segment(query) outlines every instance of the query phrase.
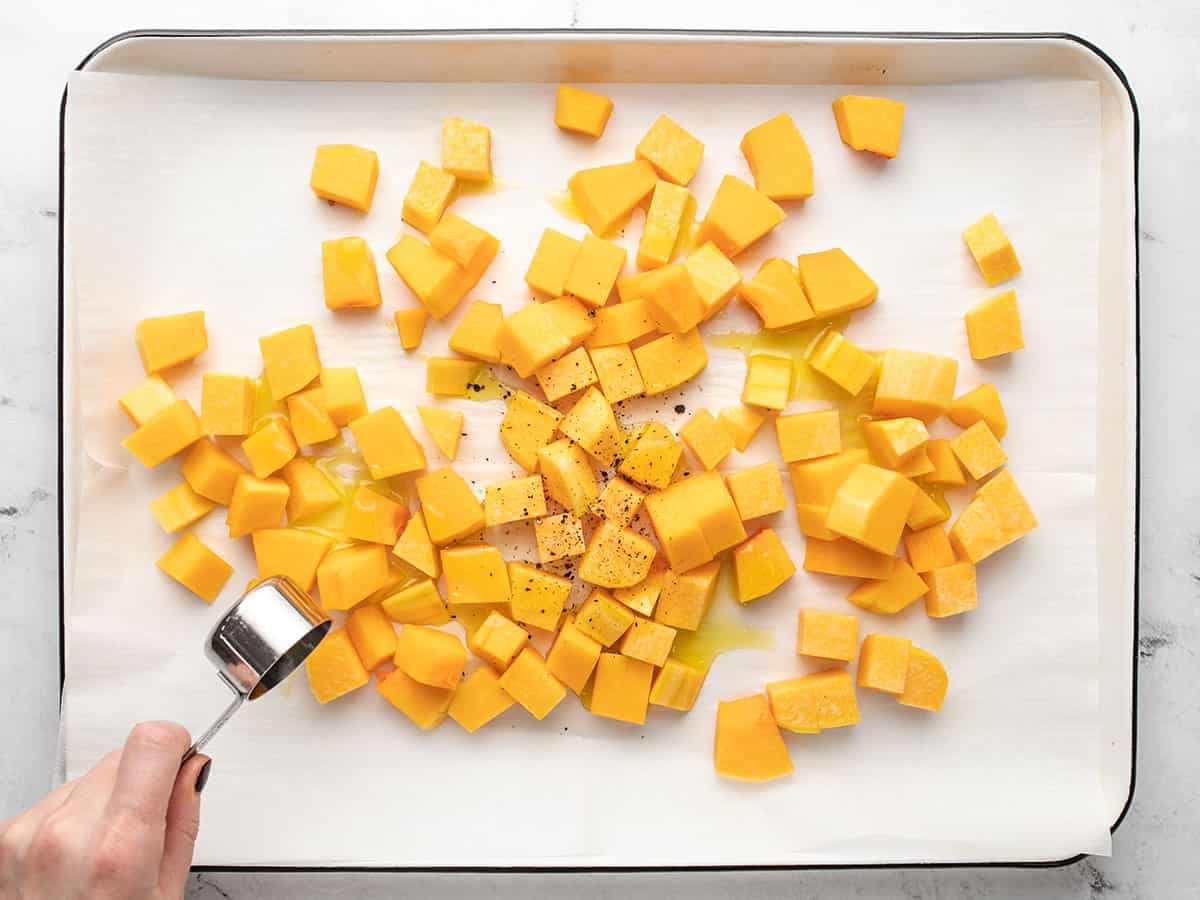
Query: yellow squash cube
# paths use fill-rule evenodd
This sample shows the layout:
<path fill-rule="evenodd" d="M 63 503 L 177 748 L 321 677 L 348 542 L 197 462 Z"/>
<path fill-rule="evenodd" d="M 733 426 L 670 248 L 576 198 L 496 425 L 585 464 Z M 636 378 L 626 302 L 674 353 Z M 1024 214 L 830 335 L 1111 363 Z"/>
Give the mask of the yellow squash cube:
<path fill-rule="evenodd" d="M 601 236 L 611 233 L 620 224 L 627 220 L 631 213 L 653 190 L 658 179 L 655 169 L 648 161 L 638 159 L 630 162 L 585 169 L 576 172 L 568 180 L 567 186 L 576 208 L 585 222 L 594 234 Z"/>
<path fill-rule="evenodd" d="M 697 239 L 702 242 L 711 240 L 726 257 L 733 258 L 775 228 L 785 217 L 785 211 L 767 196 L 733 175 L 725 175 L 722 180 L 700 227 Z"/>
<path fill-rule="evenodd" d="M 379 171 L 378 155 L 370 149 L 350 144 L 329 144 L 317 146 L 310 177 L 310 187 L 316 195 L 322 199 L 348 206 L 363 212 L 370 211 Z"/>
<path fill-rule="evenodd" d="M 876 466 L 865 464 L 856 467 L 837 490 L 830 506 L 826 524 L 830 530 L 880 553 L 894 554 L 906 522 L 916 488 L 912 482 L 896 473 Z"/>
<path fill-rule="evenodd" d="M 679 462 L 683 450 L 682 445 L 669 430 L 659 422 L 652 421 L 640 429 L 618 467 L 620 474 L 645 487 L 662 489 L 668 486 Z"/>
<path fill-rule="evenodd" d="M 569 513 L 563 513 L 558 515 L 535 518 L 533 525 L 539 561 L 544 564 L 558 560 L 582 555 L 586 549 L 582 521 Z"/>
<path fill-rule="evenodd" d="M 714 742 L 714 768 L 718 775 L 742 781 L 762 782 L 792 774 L 794 769 L 788 751 L 764 694 L 758 694 L 734 700 L 718 702 Z"/>
<path fill-rule="evenodd" d="M 205 373 L 202 380 L 201 403 L 201 425 L 206 433 L 213 435 L 244 436 L 250 433 L 253 422 L 254 400 L 254 388 L 252 380 L 246 376 Z"/>
<path fill-rule="evenodd" d="M 934 712 L 939 711 L 943 704 L 948 685 L 948 677 L 940 661 L 926 650 L 913 646 L 910 651 L 905 688 L 897 697 L 897 702 L 903 705 Z"/>
<path fill-rule="evenodd" d="M 981 420 L 987 423 L 988 427 L 997 439 L 1002 439 L 1007 431 L 1007 418 L 997 390 L 994 385 L 985 383 L 974 388 L 952 401 L 947 410 L 947 416 L 959 427 L 966 429 Z"/>
<path fill-rule="evenodd" d="M 861 428 L 869 448 L 882 465 L 892 469 L 897 469 L 914 459 L 925 446 L 929 439 L 929 433 L 922 421 L 909 417 L 892 419 L 883 419 L 863 422 Z"/>
<path fill-rule="evenodd" d="M 466 605 L 501 604 L 510 602 L 511 592 L 508 573 L 503 557 L 495 547 L 482 542 L 456 545 L 441 549 L 441 563 L 445 578 L 447 597 L 449 604 Z"/>
<path fill-rule="evenodd" d="M 572 440 L 603 466 L 607 467 L 614 464 L 622 450 L 624 439 L 610 405 L 599 390 L 593 386 L 584 392 L 558 424 L 559 432 Z"/>
<path fill-rule="evenodd" d="M 352 236 L 324 241 L 321 246 L 324 298 L 326 307 L 332 310 L 347 308 L 373 308 L 382 304 L 375 258 L 363 237 Z"/>
<path fill-rule="evenodd" d="M 582 242 L 547 227 L 543 233 L 529 266 L 525 274 L 525 281 L 533 289 L 556 297 L 563 294 L 567 279 Z"/>
<path fill-rule="evenodd" d="M 590 504 L 589 511 L 599 519 L 612 522 L 621 527 L 628 527 L 636 517 L 645 497 L 645 492 L 619 477 L 613 477 L 606 484 L 596 499 Z"/>
<path fill-rule="evenodd" d="M 394 314 L 394 321 L 403 349 L 411 351 L 417 349 L 421 343 L 425 327 L 429 317 L 429 311 L 423 307 L 396 310 Z M 364 408 L 360 415 L 366 413 Z"/>
<path fill-rule="evenodd" d="M 667 116 L 661 114 L 635 148 L 635 157 L 648 161 L 662 178 L 677 185 L 685 185 L 689 183 L 698 168 L 704 152 L 704 144 Z"/>
<path fill-rule="evenodd" d="M 196 311 L 143 319 L 137 323 L 135 330 L 135 341 L 146 375 L 152 375 L 193 359 L 206 349 L 208 345 L 204 311 Z"/>
<path fill-rule="evenodd" d="M 436 580 L 441 574 L 440 558 L 436 547 L 430 537 L 426 524 L 423 510 L 418 509 L 409 519 L 393 549 L 394 556 L 431 578 Z"/>
<path fill-rule="evenodd" d="M 426 359 L 426 390 L 430 395 L 440 397 L 466 397 L 479 374 L 481 363 L 475 360 L 440 357 L 431 357 Z"/>
<path fill-rule="evenodd" d="M 796 568 L 782 543 L 773 529 L 763 528 L 734 550 L 733 557 L 737 588 L 737 601 L 744 604 L 770 593 L 782 585 L 795 574 Z"/>
<path fill-rule="evenodd" d="M 754 406 L 776 411 L 784 409 L 789 399 L 793 372 L 793 364 L 790 357 L 778 356 L 767 354 L 755 354 L 748 358 L 745 378 L 741 398 L 743 404 Z"/>
<path fill-rule="evenodd" d="M 964 317 L 970 352 L 973 359 L 980 360 L 1003 355 L 1024 348 L 1023 335 L 1016 294 L 1010 290 L 984 300 L 966 312 Z"/>
<path fill-rule="evenodd" d="M 853 660 L 857 650 L 858 621 L 856 616 L 836 613 L 815 609 L 803 608 L 799 610 L 796 649 L 797 655 L 848 662 Z"/>
<path fill-rule="evenodd" d="M 288 528 L 259 529 L 251 534 L 257 569 L 257 577 L 261 579 L 276 575 L 286 576 L 304 591 L 311 591 L 316 579 L 317 568 L 331 547 L 333 541 L 324 535 Z"/>
<path fill-rule="evenodd" d="M 760 410 L 749 407 L 740 405 L 722 408 L 718 414 L 717 419 L 719 423 L 729 434 L 736 449 L 740 452 L 744 452 L 765 420 L 767 415 Z"/>
<path fill-rule="evenodd" d="M 378 672 L 375 677 L 375 686 L 379 694 L 422 730 L 432 730 L 444 721 L 456 691 L 425 685 L 407 675 L 402 669 Z"/>
<path fill-rule="evenodd" d="M 165 533 L 175 533 L 199 520 L 216 506 L 215 502 L 196 493 L 187 482 L 183 482 L 151 501 L 147 508 Z"/>
<path fill-rule="evenodd" d="M 770 329 L 787 328 L 809 320 L 813 317 L 813 311 L 800 284 L 795 269 L 783 259 L 773 258 L 765 261 L 754 276 L 741 285 L 740 297 L 757 313 L 763 328 Z"/>
<path fill-rule="evenodd" d="M 194 443 L 181 464 L 181 474 L 190 487 L 199 495 L 219 504 L 226 505 L 230 503 L 238 476 L 247 472 L 238 461 L 211 441 L 203 440 Z"/>
<path fill-rule="evenodd" d="M 468 647 L 477 656 L 499 671 L 504 671 L 530 641 L 530 634 L 501 613 L 493 610 L 487 616 L 483 622 L 468 639 Z"/>
<path fill-rule="evenodd" d="M 676 629 L 660 623 L 643 619 L 636 619 L 620 640 L 619 649 L 621 654 L 657 666 L 665 664 L 676 636 Z"/>
<path fill-rule="evenodd" d="M 910 564 L 903 560 L 897 559 L 893 565 L 892 571 L 888 579 L 864 581 L 848 595 L 848 601 L 859 608 L 878 614 L 887 615 L 898 613 L 929 592 L 928 586 Z"/>
<path fill-rule="evenodd" d="M 598 378 L 587 351 L 580 346 L 560 358 L 542 367 L 535 373 L 539 385 L 542 389 L 547 401 L 554 402 L 597 383 Z"/>
<path fill-rule="evenodd" d="M 626 345 L 653 332 L 656 327 L 646 300 L 640 299 L 626 300 L 617 305 L 607 306 L 594 311 L 593 321 L 597 327 L 586 338 L 584 345 L 590 349 L 619 345 Z"/>
<path fill-rule="evenodd" d="M 633 724 L 644 725 L 654 673 L 654 666 L 646 662 L 620 654 L 610 653 L 601 653 L 598 660 L 589 711 L 595 715 Z"/>
<path fill-rule="evenodd" d="M 895 559 L 891 554 L 880 553 L 847 539 L 824 540 L 808 536 L 805 543 L 805 557 L 802 565 L 806 571 L 854 578 L 882 580 L 888 578 L 893 570 Z"/>
<path fill-rule="evenodd" d="M 600 93 L 564 84 L 557 87 L 554 121 L 556 126 L 564 130 L 588 135 L 592 137 L 600 137 L 603 133 L 613 108 L 613 101 Z"/>
<path fill-rule="evenodd" d="M 612 588 L 632 587 L 644 579 L 649 572 L 657 551 L 652 543 L 637 533 L 604 521 L 595 531 L 579 563 L 577 577 L 597 587 Z"/>
<path fill-rule="evenodd" d="M 232 572 L 232 567 L 190 532 L 182 535 L 175 542 L 156 562 L 157 568 L 208 603 L 212 603 L 222 589 Z"/>
<path fill-rule="evenodd" d="M 502 361 L 515 370 L 520 377 L 526 378 L 571 348 L 571 340 L 556 327 L 551 316 L 542 304 L 532 302 L 504 319 L 497 336 Z"/>
<path fill-rule="evenodd" d="M 386 255 L 389 263 L 408 288 L 434 319 L 443 319 L 450 313 L 477 282 L 480 275 L 466 272 L 452 259 L 410 234 L 402 234 Z"/>
<path fill-rule="evenodd" d="M 923 575 L 928 588 L 925 598 L 926 613 L 932 618 L 944 618 L 977 609 L 978 598 L 975 567 L 972 563 L 964 561 L 931 570 Z"/>
<path fill-rule="evenodd" d="M 686 712 L 691 709 L 704 683 L 706 671 L 673 658 L 669 658 L 654 678 L 649 697 L 650 704 Z"/>
<path fill-rule="evenodd" d="M 441 689 L 452 690 L 459 684 L 466 661 L 466 649 L 459 637 L 451 633 L 426 626 L 416 625 L 404 625 L 395 641 L 394 660 L 396 667 L 415 680 L 422 684 Z"/>
<path fill-rule="evenodd" d="M 964 230 L 963 237 L 986 283 L 993 286 L 1009 279 L 1020 273 L 1021 269 L 1019 261 L 1010 241 L 994 214 L 990 212 Z"/>
<path fill-rule="evenodd" d="M 680 438 L 706 469 L 712 470 L 723 461 L 733 449 L 733 441 L 707 409 L 701 408 L 679 429 Z"/>
<path fill-rule="evenodd" d="M 442 168 L 460 180 L 486 182 L 492 180 L 491 147 L 491 132 L 486 126 L 455 117 L 449 117 L 442 121 L 441 143 Z"/>
<path fill-rule="evenodd" d="M 499 427 L 500 441 L 515 461 L 528 472 L 533 472 L 538 466 L 538 451 L 552 442 L 562 415 L 552 407 L 542 403 L 523 391 L 516 390 L 507 401 L 506 410 Z"/>
<path fill-rule="evenodd" d="M 318 703 L 325 704 L 365 685 L 369 680 L 369 674 L 363 665 L 345 628 L 330 630 L 305 660 L 305 669 L 311 692 Z"/>
<path fill-rule="evenodd" d="M 877 373 L 879 365 L 875 357 L 853 344 L 837 331 L 830 328 L 824 332 L 810 350 L 807 359 L 809 366 L 822 375 L 832 381 L 852 396 L 858 396 Z"/>
<path fill-rule="evenodd" d="M 187 400 L 177 400 L 155 414 L 121 442 L 121 446 L 148 468 L 155 467 L 204 437 L 200 420 Z"/>
<path fill-rule="evenodd" d="M 626 631 L 633 623 L 635 616 L 630 610 L 615 600 L 608 592 L 601 589 L 594 589 L 586 600 L 576 609 L 574 623 L 576 628 L 605 647 L 611 647 Z"/>
<path fill-rule="evenodd" d="M 961 486 L 966 484 L 966 476 L 954 453 L 949 440 L 934 438 L 929 440 L 926 446 L 926 453 L 930 461 L 931 470 L 923 476 L 927 484 L 936 485 Z"/>
<path fill-rule="evenodd" d="M 518 703 L 538 720 L 544 719 L 561 701 L 566 696 L 566 689 L 550 672 L 542 656 L 531 647 L 526 647 L 500 677 L 500 686 Z"/>
<path fill-rule="evenodd" d="M 360 605 L 351 611 L 346 621 L 345 628 L 365 668 L 369 671 L 373 671 L 386 661 L 391 660 L 395 654 L 397 643 L 397 636 L 393 625 L 379 605 L 370 603 Z"/>
<path fill-rule="evenodd" d="M 273 419 L 244 440 L 241 445 L 244 452 L 256 477 L 265 478 L 277 471 L 298 454 L 297 444 L 288 426 L 284 421 Z"/>
<path fill-rule="evenodd" d="M 958 556 L 973 563 L 979 562 L 1033 530 L 1038 524 L 1037 519 L 1018 487 L 1010 471 L 1002 470 L 980 487 L 950 529 L 949 537 Z"/>
<path fill-rule="evenodd" d="M 423 161 L 418 165 L 403 202 L 401 219 L 428 236 L 442 217 L 446 209 L 457 195 L 458 183 L 455 175 Z"/>
<path fill-rule="evenodd" d="M 357 545 L 328 551 L 317 567 L 317 585 L 322 607 L 329 611 L 350 609 L 386 585 L 389 578 L 387 550 L 379 545 Z"/>
<path fill-rule="evenodd" d="M 442 546 L 479 532 L 484 528 L 486 521 L 482 506 L 464 479 L 448 466 L 418 477 L 414 483 L 423 512 L 429 535 L 434 544 Z"/>
<path fill-rule="evenodd" d="M 178 398 L 168 384 L 159 376 L 153 375 L 137 387 L 125 393 L 119 400 L 119 405 L 136 427 L 142 425 L 159 412 L 175 402 Z M 221 379 L 238 377 L 236 376 L 212 376 L 205 374 L 203 383 L 207 386 L 209 377 Z M 203 394 L 202 392 L 202 406 L 201 421 L 205 423 Z"/>
<path fill-rule="evenodd" d="M 741 273 L 730 259 L 712 240 L 705 242 L 685 259 L 683 263 L 705 305 L 705 319 L 711 319 L 724 308 L 733 297 L 742 283 Z"/>
<path fill-rule="evenodd" d="M 857 676 L 857 686 L 894 694 L 902 694 L 907 678 L 908 663 L 912 645 L 910 640 L 893 636 L 878 634 L 869 634 L 864 638 L 860 652 Z"/>
<path fill-rule="evenodd" d="M 497 674 L 487 667 L 480 667 L 461 681 L 450 702 L 447 713 L 449 717 L 469 733 L 473 733 L 511 707 L 515 701 L 501 688 Z"/>
<path fill-rule="evenodd" d="M 426 459 L 421 445 L 416 441 L 402 416 L 394 407 L 386 406 L 349 423 L 349 428 L 373 479 L 380 479 L 423 470 L 426 466 Z"/>
<path fill-rule="evenodd" d="M 541 305 L 549 316 L 554 328 L 568 338 L 571 349 L 581 346 L 596 328 L 598 312 L 573 298 L 564 296 L 547 301 Z"/>
<path fill-rule="evenodd" d="M 685 266 L 681 264 L 671 264 L 656 270 L 641 284 L 640 293 L 657 328 L 665 333 L 684 333 L 694 328 L 704 319 L 706 311 L 704 302 Z"/>
<path fill-rule="evenodd" d="M 955 561 L 954 552 L 944 529 L 940 523 L 917 530 L 910 530 L 906 532 L 903 539 L 909 563 L 916 573 L 925 573 L 934 569 L 952 565 Z"/>
<path fill-rule="evenodd" d="M 637 250 L 637 265 L 643 269 L 651 269 L 667 265 L 673 257 L 684 219 L 694 206 L 694 201 L 688 189 L 661 179 L 655 186 Z"/>
<path fill-rule="evenodd" d="M 901 136 L 904 108 L 904 104 L 887 98 L 852 95 L 847 95 L 834 99 L 833 111 L 841 140 L 852 149 L 870 152 L 889 159 L 897 155 Z"/>
<path fill-rule="evenodd" d="M 611 404 L 619 403 L 627 399 L 641 395 L 645 388 L 634 354 L 627 343 L 608 346 L 598 346 L 588 351 L 590 359 L 604 397 Z"/>
<path fill-rule="evenodd" d="M 683 334 L 666 334 L 634 349 L 634 354 L 645 388 L 645 396 L 652 396 L 663 393 L 681 385 L 700 373 L 707 365 L 708 358 L 704 343 L 697 330 L 693 329 Z"/>
<path fill-rule="evenodd" d="M 873 407 L 873 415 L 886 418 L 911 416 L 928 423 L 942 415 L 953 400 L 958 365 L 955 359 L 914 351 L 890 349 L 884 352 Z"/>
<path fill-rule="evenodd" d="M 571 622 L 566 621 L 557 636 L 546 657 L 547 668 L 561 682 L 571 689 L 574 693 L 579 694 L 584 690 L 601 654 L 602 648 L 598 642 L 580 630 Z"/>
<path fill-rule="evenodd" d="M 876 300 L 878 293 L 878 286 L 840 247 L 829 250 L 799 255 L 797 259 L 797 268 L 800 282 L 816 317 L 825 318 L 853 311 L 868 306 Z"/>
<path fill-rule="evenodd" d="M 693 631 L 699 628 L 714 594 L 721 565 L 720 561 L 716 560 L 682 573 L 667 571 L 654 611 L 654 620 L 672 628 Z"/>
<path fill-rule="evenodd" d="M 331 440 L 339 436 L 340 430 L 329 414 L 325 400 L 326 390 L 323 386 L 304 390 L 291 395 L 287 399 L 288 419 L 295 442 L 301 445 L 307 446 Z"/>
<path fill-rule="evenodd" d="M 581 518 L 599 492 L 591 465 L 586 454 L 580 446 L 564 439 L 549 444 L 537 450 L 538 468 L 542 475 L 546 491 L 550 498 L 561 505 L 574 517 Z"/>
<path fill-rule="evenodd" d="M 836 454 L 802 462 L 794 462 L 788 464 L 800 529 L 805 535 L 827 541 L 835 539 L 836 535 L 827 528 L 825 523 L 829 507 L 839 487 L 857 466 L 868 461 L 867 451 L 859 449 L 849 449 Z"/>
<path fill-rule="evenodd" d="M 813 194 L 813 168 L 812 159 L 806 144 L 790 115 L 781 113 L 749 130 L 742 138 L 740 148 L 754 177 L 756 188 L 772 200 L 801 200 Z"/>
<path fill-rule="evenodd" d="M 949 442 L 956 457 L 972 478 L 979 480 L 1005 464 L 1007 460 L 1007 454 L 990 430 L 986 422 L 980 420 L 962 432 Z"/>
<path fill-rule="evenodd" d="M 338 504 L 342 499 L 342 495 L 334 486 L 326 475 L 307 458 L 297 457 L 282 467 L 280 474 L 289 489 L 289 493 L 286 507 L 288 520 L 293 523 L 310 518 Z M 236 482 L 235 474 L 232 481 Z"/>
<path fill-rule="evenodd" d="M 466 356 L 489 363 L 500 362 L 500 351 L 497 339 L 498 330 L 504 318 L 502 306 L 482 301 L 476 301 L 471 304 L 448 340 L 449 349 Z"/>
<path fill-rule="evenodd" d="M 400 533 L 409 520 L 409 513 L 406 505 L 399 503 L 367 484 L 360 484 L 355 491 L 348 509 L 343 529 L 347 538 L 372 543 L 380 543 L 392 547 L 396 544 Z"/>
<path fill-rule="evenodd" d="M 487 231 L 452 213 L 445 213 L 429 233 L 429 240 L 432 247 L 455 262 L 466 272 L 481 275 L 493 261 L 499 249 L 499 240 Z"/>
<path fill-rule="evenodd" d="M 535 518 L 546 514 L 546 506 L 541 475 L 535 475 L 509 479 L 494 483 L 486 488 L 484 503 L 485 523 L 489 527 Z"/>
<path fill-rule="evenodd" d="M 857 724 L 860 719 L 853 680 L 845 669 L 830 669 L 809 675 L 768 683 L 766 689 L 772 712 L 779 727 L 795 733 L 817 733 L 827 728 L 842 727 Z"/>
<path fill-rule="evenodd" d="M 571 591 L 572 583 L 569 579 L 547 572 L 527 563 L 515 561 L 508 564 L 508 572 L 511 595 L 510 605 L 513 620 L 551 632 L 557 628 L 568 597 Z"/>
<path fill-rule="evenodd" d="M 440 625 L 448 624 L 451 619 L 444 600 L 439 593 L 434 582 L 429 579 L 422 579 L 383 598 L 379 605 L 389 619 L 399 624 Z"/>
<path fill-rule="evenodd" d="M 447 459 L 452 460 L 456 457 L 459 441 L 462 435 L 465 417 L 460 411 L 436 407 L 418 407 L 417 411 L 427 433 L 438 449 Z"/>
<path fill-rule="evenodd" d="M 586 233 L 568 271 L 564 286 L 565 293 L 592 307 L 600 307 L 606 304 L 626 260 L 627 252 L 623 247 Z"/>
<path fill-rule="evenodd" d="M 778 446 L 783 461 L 789 463 L 805 461 L 839 453 L 842 449 L 840 423 L 840 415 L 837 408 L 778 416 L 775 421 Z"/>

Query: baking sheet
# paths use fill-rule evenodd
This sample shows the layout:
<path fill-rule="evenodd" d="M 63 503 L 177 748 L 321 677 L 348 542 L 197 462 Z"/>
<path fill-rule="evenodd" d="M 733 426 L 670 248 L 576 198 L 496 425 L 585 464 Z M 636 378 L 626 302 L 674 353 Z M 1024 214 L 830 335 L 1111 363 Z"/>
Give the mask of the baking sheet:
<path fill-rule="evenodd" d="M 545 201 L 576 168 L 623 159 L 658 112 L 669 111 L 709 145 L 693 186 L 703 210 L 723 172 L 746 173 L 736 142 L 745 129 L 784 108 L 794 115 L 814 154 L 819 192 L 738 263 L 749 274 L 762 258 L 841 245 L 881 283 L 880 301 L 852 322 L 850 336 L 870 348 L 897 345 L 953 354 L 961 360 L 960 390 L 986 379 L 997 383 L 1009 409 L 1011 466 L 1043 523 L 1038 532 L 980 568 L 981 608 L 961 621 L 930 622 L 917 607 L 894 619 L 862 615 L 863 629 L 906 634 L 945 660 L 953 687 L 944 712 L 929 717 L 864 691 L 862 725 L 816 736 L 788 736 L 798 773 L 785 784 L 751 787 L 716 780 L 709 759 L 714 704 L 807 669 L 790 650 L 798 605 L 845 609 L 846 581 L 799 573 L 787 587 L 744 611 L 746 621 L 775 629 L 776 649 L 719 658 L 691 715 L 653 710 L 644 729 L 592 719 L 568 703 L 537 725 L 514 711 L 473 737 L 448 726 L 422 736 L 369 690 L 320 708 L 297 678 L 249 708 L 218 740 L 223 788 L 208 794 L 197 863 L 308 865 L 680 865 L 1049 859 L 1110 848 L 1100 788 L 1095 500 L 1097 247 L 1100 146 L 1098 88 L 1093 82 L 1034 81 L 886 88 L 909 105 L 902 155 L 886 164 L 848 152 L 838 142 L 828 104 L 842 86 L 613 85 L 617 111 L 600 143 L 570 140 L 551 125 L 553 85 L 273 83 L 82 74 L 73 78 L 67 144 L 67 293 L 85 454 L 69 605 L 65 735 L 68 775 L 77 773 L 123 737 L 129 721 L 163 715 L 202 728 L 224 701 L 198 650 L 204 632 L 254 570 L 249 548 L 227 541 L 217 514 L 196 531 L 239 568 L 216 608 L 206 607 L 158 575 L 151 563 L 170 542 L 145 512 L 145 503 L 177 480 L 175 468 L 128 469 L 118 442 L 128 429 L 114 401 L 142 377 L 132 343 L 132 324 L 144 316 L 197 307 L 208 312 L 211 345 L 200 365 L 171 379 L 196 403 L 200 370 L 258 371 L 257 336 L 302 321 L 314 322 L 325 364 L 359 366 L 370 405 L 390 403 L 412 414 L 425 374 L 383 325 L 392 308 L 412 302 L 381 256 L 398 234 L 400 201 L 418 159 L 437 160 L 437 123 L 448 112 L 491 124 L 500 191 L 461 197 L 454 210 L 500 235 L 504 248 L 475 295 L 514 310 L 528 299 L 521 276 L 544 225 L 581 235 Z M 961 311 L 988 294 L 961 244 L 960 227 L 995 208 L 1021 254 L 1026 273 L 1017 281 L 1028 349 L 1011 361 L 981 365 L 968 360 Z M 384 312 L 332 317 L 320 303 L 319 241 L 342 233 L 368 236 L 383 270 Z M 383 170 L 370 216 L 318 203 L 305 187 L 314 143 L 356 141 L 378 149 Z M 460 402 L 470 417 L 458 467 L 481 485 L 513 471 L 494 441 L 498 407 Z M 717 409 L 741 391 L 741 355 L 711 349 L 709 370 L 681 401 Z M 772 522 L 798 559 L 803 542 L 786 512 Z M 751 328 L 754 320 L 734 307 L 709 333 Z M 769 433 L 726 469 L 770 458 Z M 457 316 L 427 334 L 424 352 L 440 347 Z M 680 425 L 673 397 L 660 405 L 667 424 Z M 319 812 L 300 785 L 317 783 Z M 636 217 L 625 242 L 632 248 L 640 231 Z"/>

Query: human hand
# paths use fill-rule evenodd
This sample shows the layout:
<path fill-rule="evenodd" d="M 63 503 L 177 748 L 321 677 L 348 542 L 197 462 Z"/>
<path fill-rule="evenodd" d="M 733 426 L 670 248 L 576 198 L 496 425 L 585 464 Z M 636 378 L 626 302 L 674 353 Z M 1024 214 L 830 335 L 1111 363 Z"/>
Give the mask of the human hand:
<path fill-rule="evenodd" d="M 55 789 L 25 813 L 0 823 L 0 900 L 174 900 L 182 898 L 199 825 L 200 794 L 207 780 L 210 758 L 199 754 L 180 766 L 180 759 L 189 746 L 191 738 L 183 727 L 169 722 L 147 722 L 134 727 L 123 748 L 112 752 L 88 773 Z"/>

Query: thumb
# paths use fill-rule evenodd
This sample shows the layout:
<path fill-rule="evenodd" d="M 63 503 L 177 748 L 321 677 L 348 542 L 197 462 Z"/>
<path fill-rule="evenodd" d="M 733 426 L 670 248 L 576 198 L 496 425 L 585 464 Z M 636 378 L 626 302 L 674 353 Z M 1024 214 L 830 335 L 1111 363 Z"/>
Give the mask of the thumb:
<path fill-rule="evenodd" d="M 159 872 L 159 892 L 162 897 L 176 900 L 183 897 L 199 827 L 200 795 L 209 774 L 211 759 L 204 755 L 197 755 L 188 760 L 180 769 L 175 782 L 167 810 L 163 858 Z"/>

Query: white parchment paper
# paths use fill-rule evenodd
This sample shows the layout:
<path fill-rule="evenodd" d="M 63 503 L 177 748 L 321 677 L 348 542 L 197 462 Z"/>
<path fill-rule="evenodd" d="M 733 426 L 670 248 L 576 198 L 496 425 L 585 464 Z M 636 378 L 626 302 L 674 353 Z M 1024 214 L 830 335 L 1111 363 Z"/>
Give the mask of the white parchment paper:
<path fill-rule="evenodd" d="M 321 708 L 299 676 L 250 706 L 217 738 L 196 862 L 249 865 L 667 865 L 1022 860 L 1110 850 L 1100 786 L 1095 502 L 1097 255 L 1100 141 L 1098 87 L 1089 82 L 1012 82 L 886 89 L 908 104 L 901 155 L 886 164 L 840 145 L 828 105 L 845 87 L 611 85 L 617 108 L 602 141 L 573 140 L 552 126 L 553 85 L 283 83 L 82 74 L 71 80 L 67 151 L 67 308 L 81 453 L 68 463 L 78 497 L 67 607 L 68 664 L 64 732 L 67 775 L 72 778 L 121 741 L 133 721 L 164 716 L 201 730 L 226 701 L 200 650 L 205 632 L 255 573 L 248 542 L 229 542 L 218 510 L 194 530 L 237 568 L 224 593 L 210 608 L 158 573 L 152 563 L 169 544 L 144 507 L 179 478 L 175 462 L 148 473 L 125 456 L 118 442 L 130 430 L 115 401 L 143 377 L 132 340 L 135 321 L 149 315 L 204 308 L 211 344 L 197 364 L 170 376 L 176 389 L 198 406 L 201 371 L 259 372 L 258 336 L 304 321 L 315 325 L 324 364 L 358 367 L 370 405 L 397 405 L 423 440 L 414 405 L 427 402 L 422 360 L 404 353 L 385 323 L 394 308 L 414 302 L 382 257 L 401 230 L 400 202 L 419 159 L 437 161 L 439 119 L 453 113 L 491 125 L 499 191 L 461 196 L 453 209 L 501 236 L 503 250 L 473 296 L 516 309 L 530 297 L 521 277 L 543 227 L 583 234 L 545 201 L 579 167 L 623 160 L 658 113 L 667 111 L 708 144 L 693 190 L 703 211 L 724 172 L 749 176 L 736 144 L 746 129 L 783 109 L 792 113 L 813 152 L 818 190 L 776 232 L 737 261 L 747 277 L 765 257 L 843 246 L 882 286 L 878 303 L 854 318 L 849 335 L 866 347 L 906 346 L 959 357 L 959 391 L 986 380 L 997 383 L 1010 416 L 1006 448 L 1013 471 L 1042 523 L 1035 533 L 979 567 L 980 609 L 951 621 L 927 620 L 919 603 L 896 618 L 861 614 L 861 630 L 904 634 L 945 661 L 952 682 L 944 711 L 932 716 L 863 690 L 861 725 L 813 736 L 787 735 L 797 772 L 788 781 L 753 787 L 717 779 L 710 760 L 715 703 L 814 668 L 791 651 L 799 605 L 845 610 L 850 581 L 802 573 L 742 613 L 744 621 L 775 630 L 776 649 L 721 656 L 690 715 L 653 708 L 644 728 L 592 719 L 571 699 L 540 724 L 515 709 L 472 737 L 449 724 L 423 735 L 368 688 Z M 976 365 L 967 352 L 961 313 L 988 294 L 960 239 L 961 227 L 994 209 L 1014 241 L 1026 270 L 1016 281 L 1027 349 L 1007 360 Z M 348 234 L 366 235 L 377 254 L 384 310 L 333 316 L 321 304 L 319 241 Z M 306 186 L 314 145 L 323 142 L 359 142 L 380 152 L 382 172 L 370 215 L 318 202 Z M 469 415 L 458 466 L 478 487 L 515 471 L 495 438 L 500 405 L 449 400 Z M 716 409 L 738 397 L 744 366 L 740 353 L 711 349 L 709 368 L 693 386 L 650 407 L 676 428 L 675 403 Z M 765 430 L 748 452 L 725 462 L 726 470 L 771 458 L 774 437 Z M 770 518 L 798 562 L 804 545 L 789 511 Z M 708 332 L 753 328 L 754 318 L 735 305 Z M 461 311 L 427 332 L 422 352 L 438 353 Z M 632 250 L 641 231 L 638 212 L 623 241 Z"/>

